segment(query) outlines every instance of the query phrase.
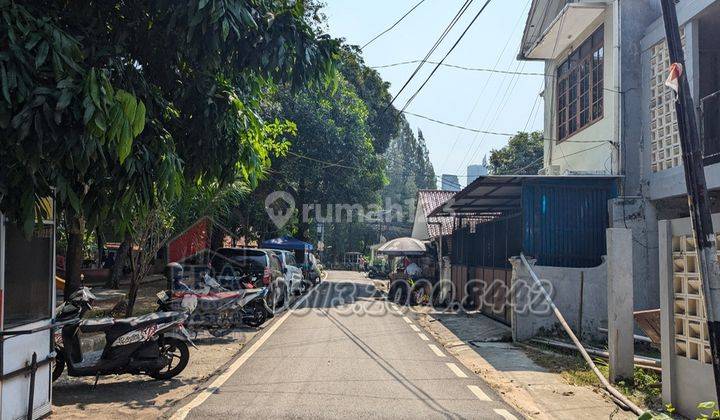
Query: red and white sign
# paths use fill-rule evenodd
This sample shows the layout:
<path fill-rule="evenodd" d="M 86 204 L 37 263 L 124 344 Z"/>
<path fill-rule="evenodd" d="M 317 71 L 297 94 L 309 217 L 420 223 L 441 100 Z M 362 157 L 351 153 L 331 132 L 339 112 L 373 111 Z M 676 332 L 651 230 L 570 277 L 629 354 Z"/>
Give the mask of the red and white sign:
<path fill-rule="evenodd" d="M 669 75 L 664 85 L 672 89 L 678 96 L 679 92 L 679 80 L 683 73 L 683 66 L 679 63 L 672 63 L 669 70 Z"/>

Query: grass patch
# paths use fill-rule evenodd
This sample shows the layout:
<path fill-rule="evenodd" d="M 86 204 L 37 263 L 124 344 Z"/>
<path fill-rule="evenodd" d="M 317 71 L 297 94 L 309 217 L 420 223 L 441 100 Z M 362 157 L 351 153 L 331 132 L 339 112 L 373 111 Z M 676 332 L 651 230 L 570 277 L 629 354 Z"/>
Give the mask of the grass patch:
<path fill-rule="evenodd" d="M 547 347 L 542 348 L 538 345 L 539 349 L 524 348 L 529 357 L 537 364 L 554 373 L 560 374 L 566 382 L 572 385 L 581 386 L 603 387 L 600 382 L 583 358 L 578 355 L 566 353 Z M 652 410 L 659 410 L 663 408 L 661 396 L 661 380 L 660 373 L 638 368 L 634 368 L 634 381 L 623 381 L 616 384 L 616 388 L 634 403 Z M 594 362 L 603 375 L 608 379 L 609 369 L 607 361 L 595 357 Z"/>

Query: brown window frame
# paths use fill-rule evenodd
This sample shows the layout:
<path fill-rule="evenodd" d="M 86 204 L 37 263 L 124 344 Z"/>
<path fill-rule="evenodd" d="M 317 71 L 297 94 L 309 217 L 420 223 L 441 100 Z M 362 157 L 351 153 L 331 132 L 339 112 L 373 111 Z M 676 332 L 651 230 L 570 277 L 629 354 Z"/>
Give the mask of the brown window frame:
<path fill-rule="evenodd" d="M 604 117 L 604 60 L 605 56 L 604 43 L 604 25 L 600 25 L 578 48 L 571 51 L 567 58 L 557 67 L 555 84 L 557 101 L 556 106 L 557 114 L 556 118 L 557 142 L 559 143 L 576 134 Z"/>

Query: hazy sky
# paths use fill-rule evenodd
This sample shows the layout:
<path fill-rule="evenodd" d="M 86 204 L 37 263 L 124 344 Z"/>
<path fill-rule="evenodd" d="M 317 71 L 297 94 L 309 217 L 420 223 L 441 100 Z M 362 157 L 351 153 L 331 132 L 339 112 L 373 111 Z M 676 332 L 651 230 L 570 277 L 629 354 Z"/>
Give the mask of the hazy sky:
<path fill-rule="evenodd" d="M 408 111 L 446 122 L 487 131 L 509 133 L 542 127 L 542 102 L 538 95 L 542 89 L 542 76 L 516 76 L 441 67 L 409 107 Z M 525 20 L 531 0 L 494 0 L 478 19 L 459 45 L 445 62 L 466 67 L 542 73 L 543 65 L 538 62 L 520 62 L 516 61 Z M 463 0 L 426 0 L 416 10 L 394 29 L 366 48 L 363 53 L 367 66 L 378 66 L 423 58 L 462 5 Z M 448 173 L 459 175 L 461 183 L 465 183 L 466 167 L 469 163 L 479 163 L 491 149 L 502 147 L 509 139 L 505 136 L 476 134 L 441 125 L 412 116 L 407 116 L 412 127 L 423 131 L 437 175 Z M 327 0 L 325 13 L 328 17 L 331 35 L 347 39 L 348 43 L 362 45 L 387 28 L 420 0 Z M 485 2 L 484 0 L 476 0 L 430 60 L 440 61 Z M 382 78 L 391 83 L 391 92 L 395 95 L 414 69 L 415 64 L 379 69 Z M 425 79 L 434 66 L 427 63 L 423 69 L 394 104 L 400 109 Z"/>

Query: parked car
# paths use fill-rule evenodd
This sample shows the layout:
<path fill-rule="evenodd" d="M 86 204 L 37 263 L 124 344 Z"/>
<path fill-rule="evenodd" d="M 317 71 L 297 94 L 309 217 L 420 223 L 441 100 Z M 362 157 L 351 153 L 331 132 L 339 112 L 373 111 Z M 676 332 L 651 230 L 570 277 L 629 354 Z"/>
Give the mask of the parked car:
<path fill-rule="evenodd" d="M 267 250 L 278 256 L 281 263 L 281 268 L 285 278 L 285 282 L 290 292 L 296 294 L 303 294 L 307 289 L 307 285 L 303 280 L 303 271 L 298 265 L 294 253 L 286 250 Z"/>
<path fill-rule="evenodd" d="M 262 281 L 263 286 L 268 287 L 267 304 L 273 311 L 277 311 L 285 306 L 289 301 L 290 288 L 286 282 L 280 259 L 273 251 L 250 248 L 222 248 L 217 250 L 211 262 L 214 273 L 214 278 L 224 287 L 231 290 L 237 290 L 244 287 L 241 279 L 248 275 L 255 276 Z"/>

